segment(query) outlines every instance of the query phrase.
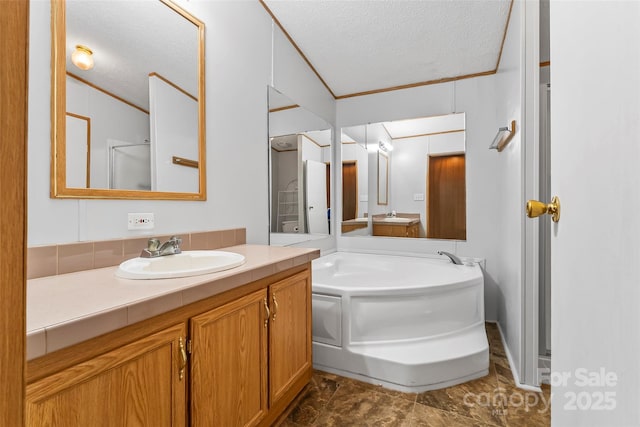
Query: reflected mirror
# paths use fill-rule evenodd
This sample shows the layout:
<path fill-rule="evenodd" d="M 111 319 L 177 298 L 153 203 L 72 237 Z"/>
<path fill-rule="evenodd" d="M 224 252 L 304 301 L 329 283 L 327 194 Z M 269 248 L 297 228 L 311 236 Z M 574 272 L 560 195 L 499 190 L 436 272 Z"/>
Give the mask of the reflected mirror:
<path fill-rule="evenodd" d="M 465 113 L 457 113 L 444 115 L 376 123 L 342 128 L 341 135 L 343 191 L 343 215 L 341 223 L 341 233 L 346 236 L 375 236 L 466 240 Z"/>
<path fill-rule="evenodd" d="M 313 113 L 301 107 L 285 95 L 270 86 L 268 90 L 269 116 L 269 165 L 270 211 L 270 245 L 288 245 L 326 237 L 330 234 L 330 169 L 332 128 L 328 123 Z"/>
<path fill-rule="evenodd" d="M 388 155 L 379 150 L 378 155 L 377 184 L 378 192 L 377 200 L 378 205 L 388 205 Z"/>
<path fill-rule="evenodd" d="M 52 0 L 53 77 L 52 82 L 52 124 L 51 197 L 66 198 L 171 199 L 205 200 L 204 61 L 204 24 L 168 0 L 122 2 L 118 1 L 72 1 Z"/>

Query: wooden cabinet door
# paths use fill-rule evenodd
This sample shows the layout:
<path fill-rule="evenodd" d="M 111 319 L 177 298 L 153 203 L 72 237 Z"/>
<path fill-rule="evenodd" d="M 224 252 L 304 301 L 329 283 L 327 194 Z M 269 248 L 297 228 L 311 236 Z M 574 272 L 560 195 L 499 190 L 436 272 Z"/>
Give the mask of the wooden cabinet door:
<path fill-rule="evenodd" d="M 179 324 L 140 340 L 64 370 L 28 385 L 26 389 L 26 426 L 118 426 L 186 426 L 186 360 L 182 358 L 180 344 L 184 344 L 186 333 L 186 324 Z"/>
<path fill-rule="evenodd" d="M 310 372 L 312 360 L 311 341 L 311 307 L 310 276 L 308 271 L 304 271 L 281 281 L 271 285 L 269 289 L 269 297 L 271 312 L 269 338 L 270 405 L 275 403 L 282 395 L 288 391 L 296 380 Z"/>
<path fill-rule="evenodd" d="M 191 422 L 193 426 L 217 427 L 255 426 L 267 413 L 267 328 L 268 316 L 266 312 L 266 290 L 261 290 L 191 319 L 192 356 L 191 375 Z"/>

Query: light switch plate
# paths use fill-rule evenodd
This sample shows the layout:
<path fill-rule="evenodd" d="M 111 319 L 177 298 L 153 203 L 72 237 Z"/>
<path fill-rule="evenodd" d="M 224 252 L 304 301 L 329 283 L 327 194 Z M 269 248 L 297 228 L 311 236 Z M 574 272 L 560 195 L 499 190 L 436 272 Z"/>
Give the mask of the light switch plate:
<path fill-rule="evenodd" d="M 146 230 L 153 229 L 155 225 L 154 222 L 154 213 L 128 213 L 128 230 L 139 230 L 144 229 Z"/>
<path fill-rule="evenodd" d="M 413 198 L 414 201 L 424 201 L 424 194 L 422 193 L 414 193 Z"/>

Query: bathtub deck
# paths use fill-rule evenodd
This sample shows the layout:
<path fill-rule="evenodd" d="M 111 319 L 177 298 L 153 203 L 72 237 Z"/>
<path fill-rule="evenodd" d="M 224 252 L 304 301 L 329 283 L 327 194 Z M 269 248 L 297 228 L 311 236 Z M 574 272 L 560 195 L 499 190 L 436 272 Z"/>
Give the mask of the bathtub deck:
<path fill-rule="evenodd" d="M 486 375 L 489 367 L 489 347 L 484 324 L 484 284 L 482 272 L 478 265 L 457 266 L 445 261 L 425 258 L 336 252 L 313 261 L 313 352 L 314 368 L 353 378 L 405 392 L 422 392 L 455 385 Z"/>
<path fill-rule="evenodd" d="M 464 330 L 450 334 L 417 341 L 353 345 L 348 348 L 348 356 L 344 350 L 314 342 L 314 368 L 375 384 L 379 384 L 391 389 L 406 392 L 422 392 L 451 386 L 485 376 L 488 372 L 489 360 L 489 346 L 483 323 Z M 337 369 L 329 364 L 337 357 L 342 359 L 341 369 Z"/>
<path fill-rule="evenodd" d="M 360 345 L 352 345 L 351 351 L 366 357 L 370 357 L 400 364 L 413 365 L 432 364 L 451 359 L 453 355 L 461 358 L 488 350 L 488 342 L 482 325 L 478 326 L 458 333 L 450 334 L 440 337 L 434 337 L 424 340 L 395 343 L 391 345 L 380 343 Z"/>

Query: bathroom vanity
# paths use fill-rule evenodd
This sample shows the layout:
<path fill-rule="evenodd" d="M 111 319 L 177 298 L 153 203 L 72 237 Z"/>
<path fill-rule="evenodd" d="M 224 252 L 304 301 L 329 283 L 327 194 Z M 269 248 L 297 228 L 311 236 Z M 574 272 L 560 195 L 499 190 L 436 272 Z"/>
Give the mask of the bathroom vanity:
<path fill-rule="evenodd" d="M 406 214 L 406 216 L 400 216 L 388 217 L 384 215 L 374 215 L 372 219 L 373 231 L 373 236 L 402 237 L 406 237 L 415 238 L 420 237 L 420 218 L 419 214 Z"/>
<path fill-rule="evenodd" d="M 342 233 L 346 233 L 354 231 L 360 229 L 367 228 L 368 226 L 367 217 L 359 218 L 349 220 L 341 221 L 341 227 Z"/>
<path fill-rule="evenodd" d="M 311 249 L 241 245 L 225 249 L 245 255 L 247 263 L 231 270 L 185 278 L 150 280 L 121 279 L 114 275 L 115 267 L 104 268 L 29 280 L 29 302 L 37 309 L 49 305 L 62 305 L 56 312 L 67 310 L 66 321 L 37 326 L 47 331 L 45 353 L 27 362 L 26 419 L 29 426 L 47 425 L 54 420 L 56 425 L 76 425 L 267 426 L 275 423 L 311 378 L 311 260 L 319 257 L 319 250 Z M 109 288 L 117 295 L 109 297 L 112 308 L 86 314 L 78 313 L 77 305 L 96 307 L 102 302 L 86 301 L 92 296 L 102 301 Z M 52 313 L 32 314 L 37 322 L 59 322 Z M 75 335 L 79 342 L 66 346 L 64 336 Z M 122 313 L 125 326 L 118 325 L 118 313 Z M 86 333 L 98 335 L 84 340 Z"/>

